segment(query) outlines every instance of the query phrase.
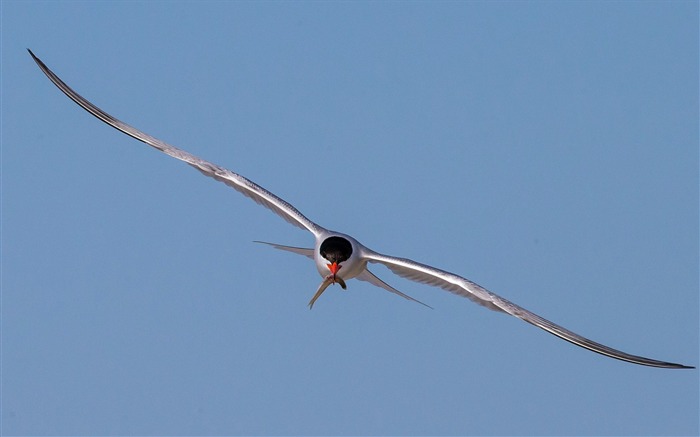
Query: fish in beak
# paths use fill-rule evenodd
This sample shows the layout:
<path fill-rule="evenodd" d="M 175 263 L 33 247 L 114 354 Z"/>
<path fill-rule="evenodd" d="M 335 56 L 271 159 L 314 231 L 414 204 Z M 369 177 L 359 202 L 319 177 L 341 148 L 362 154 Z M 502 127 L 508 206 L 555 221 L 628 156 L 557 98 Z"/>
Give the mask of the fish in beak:
<path fill-rule="evenodd" d="M 343 267 L 336 262 L 334 262 L 327 265 L 331 273 L 327 276 L 320 285 L 317 291 L 309 303 L 309 307 L 311 310 L 315 302 L 320 296 L 331 284 L 339 283 L 343 290 L 347 288 L 345 281 L 339 276 L 337 276 L 337 272 Z"/>

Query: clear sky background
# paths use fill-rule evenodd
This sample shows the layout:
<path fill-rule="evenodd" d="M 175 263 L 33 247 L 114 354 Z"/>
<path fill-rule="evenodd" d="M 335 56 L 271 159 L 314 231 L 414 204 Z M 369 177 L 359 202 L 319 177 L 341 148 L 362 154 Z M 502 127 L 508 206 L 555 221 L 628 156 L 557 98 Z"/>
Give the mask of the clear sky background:
<path fill-rule="evenodd" d="M 167 434 L 690 435 L 698 433 L 698 372 L 648 368 L 610 359 L 571 345 L 517 319 L 485 309 L 449 293 L 403 280 L 376 266 L 374 272 L 396 287 L 435 308 L 430 310 L 359 281 L 328 289 L 311 312 L 306 306 L 321 280 L 310 260 L 253 243 L 254 239 L 309 247 L 313 238 L 227 187 L 99 122 L 67 99 L 42 75 L 25 50 L 30 48 L 77 91 L 117 117 L 197 155 L 245 175 L 289 201 L 322 226 L 351 234 L 375 250 L 422 261 L 464 276 L 541 315 L 593 339 L 631 353 L 698 366 L 698 2 L 459 2 L 305 3 L 273 2 L 3 2 L 2 7 L 2 434 Z"/>

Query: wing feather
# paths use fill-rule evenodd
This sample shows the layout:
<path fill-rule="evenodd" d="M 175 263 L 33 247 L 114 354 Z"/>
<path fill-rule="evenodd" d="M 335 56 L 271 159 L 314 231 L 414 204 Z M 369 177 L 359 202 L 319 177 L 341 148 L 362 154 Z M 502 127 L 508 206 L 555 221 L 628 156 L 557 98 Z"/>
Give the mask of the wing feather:
<path fill-rule="evenodd" d="M 457 275 L 408 259 L 389 256 L 367 250 L 364 256 L 370 263 L 381 263 L 398 275 L 417 282 L 442 288 L 462 297 L 466 297 L 479 304 L 491 309 L 509 314 L 540 328 L 558 337 L 588 350 L 617 359 L 647 366 L 667 368 L 694 368 L 694 367 L 647 358 L 626 353 L 588 339 L 523 308 L 516 304 L 489 291 L 475 283 Z"/>
<path fill-rule="evenodd" d="M 250 180 L 234 172 L 209 162 L 171 145 L 125 123 L 105 112 L 73 90 L 54 73 L 38 58 L 29 50 L 30 54 L 39 67 L 52 82 L 65 94 L 72 100 L 88 112 L 105 123 L 122 132 L 172 157 L 185 162 L 207 176 L 224 183 L 263 206 L 269 209 L 290 223 L 317 235 L 324 229 L 306 217 L 292 205 Z"/>
<path fill-rule="evenodd" d="M 408 300 L 416 302 L 422 305 L 432 309 L 430 306 L 416 299 L 401 292 L 385 282 L 371 272 L 367 268 L 360 274 L 355 278 L 359 280 L 368 282 L 376 286 L 384 289 L 388 291 L 404 298 Z"/>
<path fill-rule="evenodd" d="M 274 248 L 298 254 L 304 256 L 313 260 L 314 258 L 314 249 L 308 248 L 303 248 L 292 246 L 281 245 L 279 244 L 260 241 L 255 241 L 253 242 L 271 246 Z"/>

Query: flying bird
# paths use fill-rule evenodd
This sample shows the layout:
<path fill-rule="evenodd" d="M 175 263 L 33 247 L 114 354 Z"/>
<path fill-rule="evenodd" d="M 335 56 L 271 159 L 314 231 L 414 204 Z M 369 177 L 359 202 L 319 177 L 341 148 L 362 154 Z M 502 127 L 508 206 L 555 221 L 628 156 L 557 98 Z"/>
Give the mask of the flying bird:
<path fill-rule="evenodd" d="M 95 117 L 118 130 L 172 157 L 183 161 L 207 176 L 222 182 L 270 210 L 290 223 L 311 233 L 314 238 L 314 248 L 302 248 L 269 243 L 274 248 L 306 256 L 314 261 L 323 280 L 309 303 L 310 309 L 329 285 L 338 284 L 344 289 L 348 280 L 353 278 L 368 282 L 406 299 L 426 305 L 392 287 L 368 270 L 368 264 L 382 264 L 397 275 L 413 281 L 441 288 L 492 310 L 509 314 L 578 346 L 609 357 L 641 365 L 663 368 L 695 368 L 690 366 L 647 358 L 626 353 L 593 341 L 575 333 L 517 305 L 458 275 L 408 259 L 382 254 L 367 247 L 351 236 L 324 228 L 306 217 L 292 205 L 269 191 L 243 176 L 202 159 L 162 141 L 123 122 L 105 112 L 78 94 L 65 83 L 28 49 L 33 59 L 46 76 L 68 97 Z"/>

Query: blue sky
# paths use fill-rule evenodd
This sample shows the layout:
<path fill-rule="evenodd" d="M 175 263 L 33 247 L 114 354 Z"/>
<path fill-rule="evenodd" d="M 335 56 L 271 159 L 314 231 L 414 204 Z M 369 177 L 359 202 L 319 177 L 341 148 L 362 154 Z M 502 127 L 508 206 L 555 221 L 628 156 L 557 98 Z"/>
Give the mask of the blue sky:
<path fill-rule="evenodd" d="M 78 434 L 587 435 L 690 435 L 698 433 L 698 370 L 674 371 L 636 366 L 585 351 L 514 318 L 492 312 L 443 291 L 407 282 L 378 267 L 374 272 L 399 289 L 434 307 L 433 311 L 361 282 L 349 281 L 347 293 L 334 286 L 309 311 L 306 305 L 321 280 L 309 260 L 252 243 L 254 239 L 308 247 L 312 238 L 232 190 L 102 124 L 67 99 L 40 73 L 25 50 L 30 48 L 77 91 L 117 117 L 197 155 L 245 175 L 289 201 L 322 226 L 351 234 L 375 250 L 422 261 L 464 276 L 517 303 L 576 332 L 630 353 L 698 366 L 698 2 L 387 2 L 379 3 L 263 2 L 2 2 L 2 434 Z"/>

